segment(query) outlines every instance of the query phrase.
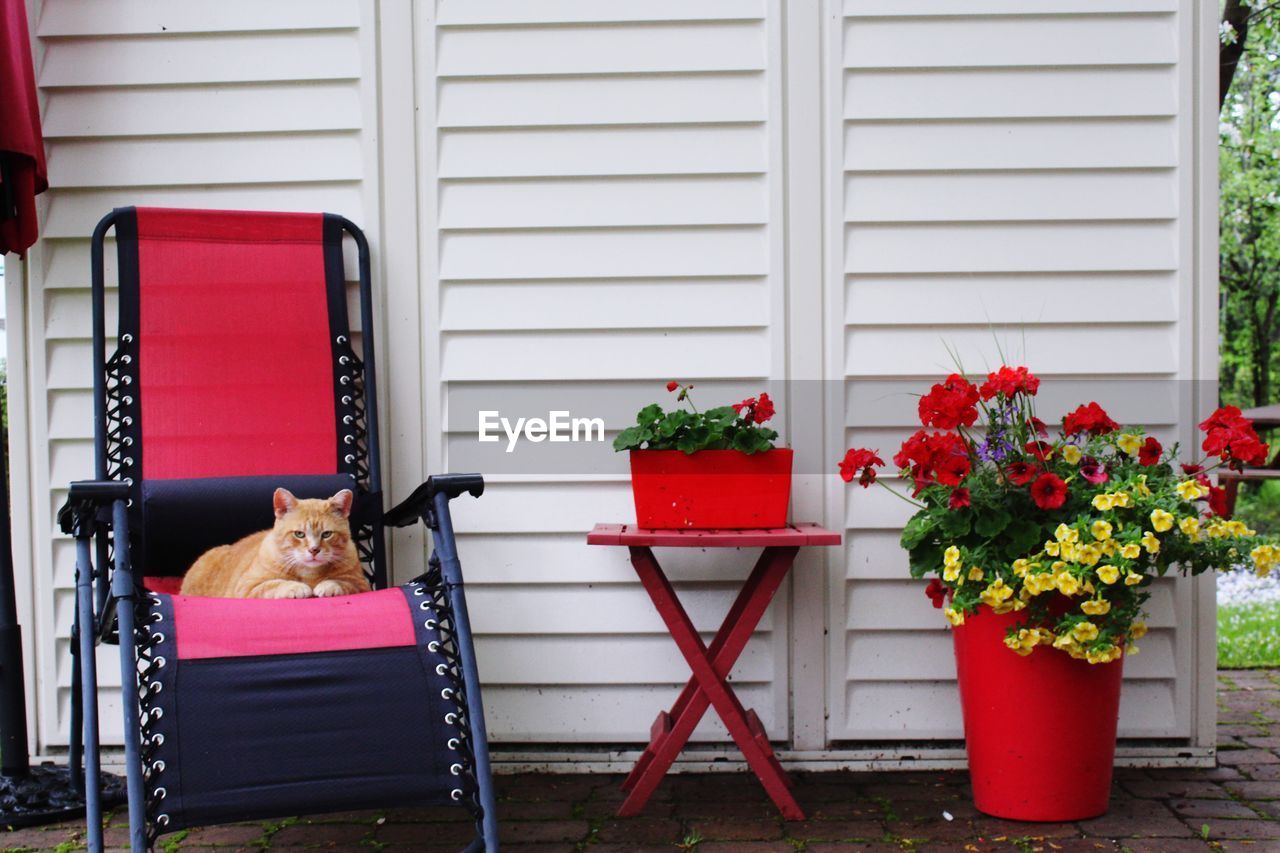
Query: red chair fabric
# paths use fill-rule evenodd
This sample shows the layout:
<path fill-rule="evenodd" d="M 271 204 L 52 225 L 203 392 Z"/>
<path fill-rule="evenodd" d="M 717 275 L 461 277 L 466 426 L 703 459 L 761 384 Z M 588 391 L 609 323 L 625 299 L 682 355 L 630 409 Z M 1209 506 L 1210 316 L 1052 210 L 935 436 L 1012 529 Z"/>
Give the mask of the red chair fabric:
<path fill-rule="evenodd" d="M 0 210 L 0 253 L 13 252 L 22 255 L 37 240 L 38 232 L 34 196 L 48 188 L 47 173 L 25 5 L 23 0 L 0 0 L 0 204 L 10 207 L 8 211 Z"/>

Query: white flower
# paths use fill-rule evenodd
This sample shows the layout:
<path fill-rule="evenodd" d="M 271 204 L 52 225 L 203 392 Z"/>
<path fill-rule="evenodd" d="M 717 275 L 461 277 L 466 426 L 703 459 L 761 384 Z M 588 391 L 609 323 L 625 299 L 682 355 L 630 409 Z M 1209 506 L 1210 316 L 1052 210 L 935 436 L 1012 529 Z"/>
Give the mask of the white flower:
<path fill-rule="evenodd" d="M 1234 44 L 1238 38 L 1238 34 L 1234 27 L 1230 22 L 1222 21 L 1219 27 L 1219 39 L 1222 44 Z"/>

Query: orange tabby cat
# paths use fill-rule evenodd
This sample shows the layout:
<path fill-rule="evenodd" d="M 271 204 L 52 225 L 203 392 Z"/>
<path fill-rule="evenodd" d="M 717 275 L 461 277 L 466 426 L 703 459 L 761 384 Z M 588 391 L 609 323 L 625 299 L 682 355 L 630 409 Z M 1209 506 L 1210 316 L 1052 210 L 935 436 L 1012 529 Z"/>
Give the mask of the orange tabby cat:
<path fill-rule="evenodd" d="M 250 535 L 233 544 L 215 547 L 199 557 L 185 576 L 181 589 L 183 595 L 240 598 L 296 598 L 337 596 L 368 591 L 371 587 L 360 565 L 348 522 L 353 500 L 352 491 L 344 489 L 329 499 L 299 499 L 281 487 L 274 492 L 273 501 L 276 520 L 271 529 Z"/>

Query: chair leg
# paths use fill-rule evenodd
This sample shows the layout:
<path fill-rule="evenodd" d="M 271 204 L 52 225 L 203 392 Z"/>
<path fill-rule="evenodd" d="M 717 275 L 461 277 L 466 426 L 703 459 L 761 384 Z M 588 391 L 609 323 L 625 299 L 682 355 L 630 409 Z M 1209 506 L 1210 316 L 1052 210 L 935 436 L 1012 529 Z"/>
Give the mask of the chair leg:
<path fill-rule="evenodd" d="M 79 659 L 81 672 L 85 769 L 86 841 L 89 853 L 101 853 L 103 843 L 99 740 L 97 709 L 97 688 L 95 652 L 96 630 L 94 615 L 93 567 L 88 536 L 76 539 L 77 549 L 76 585 L 77 601 L 77 620 L 79 624 Z"/>
<path fill-rule="evenodd" d="M 79 614 L 77 606 L 71 634 L 71 698 L 68 766 L 73 790 L 83 798 L 85 787 L 83 760 L 83 699 L 81 679 L 80 654 L 78 646 L 80 633 Z"/>
<path fill-rule="evenodd" d="M 143 853 L 147 850 L 145 797 L 138 716 L 139 702 L 137 672 L 135 625 L 135 591 L 132 575 L 128 539 L 128 519 L 125 501 L 116 501 L 113 507 L 113 528 L 115 532 L 115 570 L 112 580 L 111 594 L 120 605 L 116 608 L 122 678 L 121 691 L 121 702 L 123 710 L 129 822 L 131 850 L 135 853 Z"/>

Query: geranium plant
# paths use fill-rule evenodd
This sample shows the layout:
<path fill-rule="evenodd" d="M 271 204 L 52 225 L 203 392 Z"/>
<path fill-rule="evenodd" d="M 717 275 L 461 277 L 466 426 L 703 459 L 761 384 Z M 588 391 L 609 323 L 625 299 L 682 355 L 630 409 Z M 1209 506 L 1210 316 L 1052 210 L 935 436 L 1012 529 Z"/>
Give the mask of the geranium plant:
<path fill-rule="evenodd" d="M 1023 656 L 1044 645 L 1096 664 L 1116 660 L 1146 632 L 1141 613 L 1154 579 L 1174 568 L 1192 574 L 1239 564 L 1250 556 L 1258 573 L 1267 573 L 1280 559 L 1280 551 L 1239 521 L 1225 519 L 1225 492 L 1207 477 L 1216 467 L 1266 464 L 1268 449 L 1236 407 L 1221 407 L 1199 426 L 1204 433 L 1201 458 L 1179 465 L 1177 445 L 1168 450 L 1140 428 L 1122 428 L 1095 401 L 1077 407 L 1053 431 L 1037 417 L 1034 404 L 1040 382 L 1025 367 L 1002 366 L 978 386 L 956 373 L 935 385 L 918 401 L 922 428 L 905 441 L 893 461 L 913 487 L 910 497 L 895 492 L 918 507 L 900 537 L 915 578 L 936 574 L 926 591 L 953 626 L 982 609 L 1022 615 L 1007 631 L 1004 644 Z M 839 465 L 842 479 L 870 487 L 883 463 L 876 451 L 853 447 Z"/>
<path fill-rule="evenodd" d="M 677 393 L 677 403 L 686 403 L 688 408 L 678 408 L 668 412 L 659 404 L 652 404 L 639 411 L 635 425 L 624 430 L 614 439 L 613 446 L 616 451 L 641 450 L 680 450 L 688 455 L 703 450 L 737 450 L 747 454 L 756 454 L 772 449 L 779 433 L 763 425 L 775 415 L 775 406 L 766 392 L 736 404 L 699 411 L 692 401 L 690 392 L 694 386 L 671 381 L 666 386 L 669 393 Z"/>

